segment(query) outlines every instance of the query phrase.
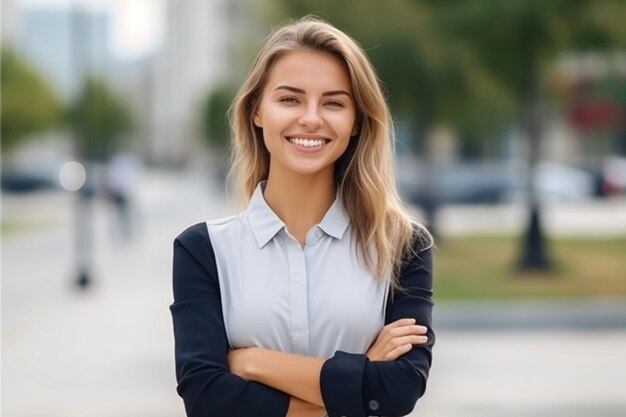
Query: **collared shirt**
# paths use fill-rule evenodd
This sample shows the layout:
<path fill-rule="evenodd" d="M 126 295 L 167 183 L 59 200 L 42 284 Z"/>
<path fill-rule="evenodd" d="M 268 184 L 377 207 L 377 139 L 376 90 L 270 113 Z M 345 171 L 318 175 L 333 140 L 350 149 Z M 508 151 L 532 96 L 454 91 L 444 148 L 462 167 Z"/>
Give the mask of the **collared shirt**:
<path fill-rule="evenodd" d="M 228 364 L 229 345 L 222 306 L 222 292 L 214 244 L 209 236 L 207 225 L 205 221 L 190 226 L 174 239 L 173 268 L 173 302 L 170 307 L 172 315 L 175 344 L 177 390 L 183 399 L 188 416 L 284 417 L 287 413 L 291 397 L 286 393 L 260 383 L 245 380 L 231 373 Z M 385 325 L 402 318 L 413 318 L 428 329 L 428 343 L 415 347 L 394 361 L 369 361 L 365 354 L 338 350 L 324 362 L 320 374 L 320 388 L 326 411 L 330 417 L 378 415 L 408 415 L 424 392 L 432 359 L 432 348 L 436 338 L 432 328 L 432 250 L 424 247 L 420 228 L 416 228 L 412 245 L 414 253 L 404 261 L 399 276 L 401 290 L 388 297 L 385 310 Z M 238 260 L 245 265 L 245 254 L 249 252 L 250 240 L 242 239 L 245 234 L 242 230 L 226 224 L 250 225 L 243 215 L 241 220 L 224 220 L 222 233 L 216 233 L 216 239 L 241 238 L 240 246 L 233 240 L 230 245 L 232 252 L 225 258 Z M 343 306 L 351 313 L 362 297 L 354 288 L 338 290 L 335 282 L 332 288 L 336 291 L 324 295 L 332 297 L 336 305 Z M 273 266 L 263 258 L 262 262 L 246 270 L 253 276 L 274 277 L 262 271 Z M 274 293 L 258 284 L 255 288 L 261 290 L 256 298 L 262 298 Z M 307 312 L 310 324 L 314 322 L 316 313 L 310 303 Z M 261 245 L 251 233 L 258 251 L 268 247 L 270 240 Z M 263 335 L 278 324 L 263 323 Z M 317 343 L 311 335 L 316 332 L 309 328 L 309 345 Z M 234 292 L 237 280 L 229 280 L 230 293 Z M 333 275 L 339 283 L 344 278 L 340 271 Z M 339 239 L 344 239 L 349 230 L 348 226 Z M 327 241 L 334 246 L 337 237 Z M 309 275 L 309 284 L 317 277 Z M 309 302 L 314 298 L 308 289 Z M 340 317 L 333 320 L 350 321 Z M 211 230 L 220 227 L 210 224 Z M 240 310 L 245 310 L 246 305 L 242 303 Z M 250 284 L 246 279 L 241 285 Z M 340 339 L 348 339 L 344 334 Z"/>
<path fill-rule="evenodd" d="M 246 210 L 239 215 L 207 222 L 207 229 L 214 249 L 220 287 L 223 314 L 227 337 L 231 348 L 257 346 L 275 350 L 329 358 L 338 350 L 351 353 L 364 353 L 374 340 L 384 324 L 387 296 L 389 288 L 388 280 L 376 280 L 360 261 L 348 218 L 338 197 L 335 200 L 321 221 L 308 232 L 304 247 L 289 233 L 284 222 L 274 213 L 263 197 L 264 181 L 257 186 Z"/>

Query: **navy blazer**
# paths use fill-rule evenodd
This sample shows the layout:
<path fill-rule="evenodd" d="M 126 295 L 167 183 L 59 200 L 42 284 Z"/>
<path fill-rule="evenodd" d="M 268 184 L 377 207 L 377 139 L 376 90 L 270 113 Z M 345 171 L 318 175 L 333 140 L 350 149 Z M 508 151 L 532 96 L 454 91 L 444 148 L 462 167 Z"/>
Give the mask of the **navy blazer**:
<path fill-rule="evenodd" d="M 174 302 L 170 307 L 174 326 L 177 391 L 183 399 L 188 417 L 230 416 L 235 417 L 282 417 L 286 415 L 290 399 L 288 394 L 260 383 L 247 381 L 229 372 L 227 357 L 229 348 L 222 313 L 219 282 L 214 252 L 205 224 L 200 223 L 186 229 L 174 240 L 173 279 Z M 415 318 L 417 323 L 428 327 L 428 344 L 413 347 L 411 351 L 394 361 L 369 361 L 365 354 L 356 354 L 337 351 L 333 357 L 326 360 L 321 371 L 320 384 L 323 401 L 329 416 L 365 417 L 373 415 L 402 416 L 410 413 L 419 397 L 423 395 L 432 361 L 431 353 L 435 338 L 432 328 L 432 248 L 421 251 L 418 246 L 420 239 L 415 239 L 416 255 L 405 261 L 400 280 L 402 290 L 389 294 L 385 317 L 386 324 L 401 318 Z"/>

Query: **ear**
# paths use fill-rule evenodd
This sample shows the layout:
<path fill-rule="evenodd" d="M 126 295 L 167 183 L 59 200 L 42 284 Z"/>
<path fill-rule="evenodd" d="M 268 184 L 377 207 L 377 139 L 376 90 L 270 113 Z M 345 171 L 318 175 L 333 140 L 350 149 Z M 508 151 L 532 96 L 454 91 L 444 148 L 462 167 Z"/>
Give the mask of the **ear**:
<path fill-rule="evenodd" d="M 360 128 L 359 124 L 355 125 L 351 133 L 351 136 L 355 136 L 359 134 Z"/>
<path fill-rule="evenodd" d="M 254 125 L 260 128 L 264 127 L 262 125 L 261 119 L 258 112 L 255 112 L 253 119 Z"/>

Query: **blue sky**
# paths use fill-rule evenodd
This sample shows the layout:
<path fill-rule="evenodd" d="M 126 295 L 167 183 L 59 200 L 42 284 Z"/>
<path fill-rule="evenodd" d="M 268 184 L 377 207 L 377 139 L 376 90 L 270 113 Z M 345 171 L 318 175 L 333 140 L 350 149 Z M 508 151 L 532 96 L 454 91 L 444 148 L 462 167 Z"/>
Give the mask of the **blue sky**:
<path fill-rule="evenodd" d="M 154 52 L 159 46 L 164 36 L 165 16 L 165 0 L 15 0 L 15 5 L 22 9 L 30 10 L 35 9 L 68 9 L 72 7 L 108 14 L 111 19 L 111 33 L 108 41 L 111 52 L 116 58 L 121 60 L 141 58 Z"/>

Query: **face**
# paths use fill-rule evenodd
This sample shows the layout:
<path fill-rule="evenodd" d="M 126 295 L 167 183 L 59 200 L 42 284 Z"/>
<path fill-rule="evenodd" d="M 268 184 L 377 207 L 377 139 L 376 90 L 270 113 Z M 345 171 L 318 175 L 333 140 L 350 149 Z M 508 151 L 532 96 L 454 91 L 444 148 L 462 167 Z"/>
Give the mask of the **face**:
<path fill-rule="evenodd" d="M 332 55 L 324 52 L 303 49 L 286 54 L 274 64 L 262 93 L 262 97 L 254 117 L 254 123 L 263 130 L 264 143 L 270 154 L 270 175 L 327 175 L 332 179 L 334 163 L 345 151 L 352 135 L 356 134 L 356 110 L 348 72 L 340 60 Z"/>

